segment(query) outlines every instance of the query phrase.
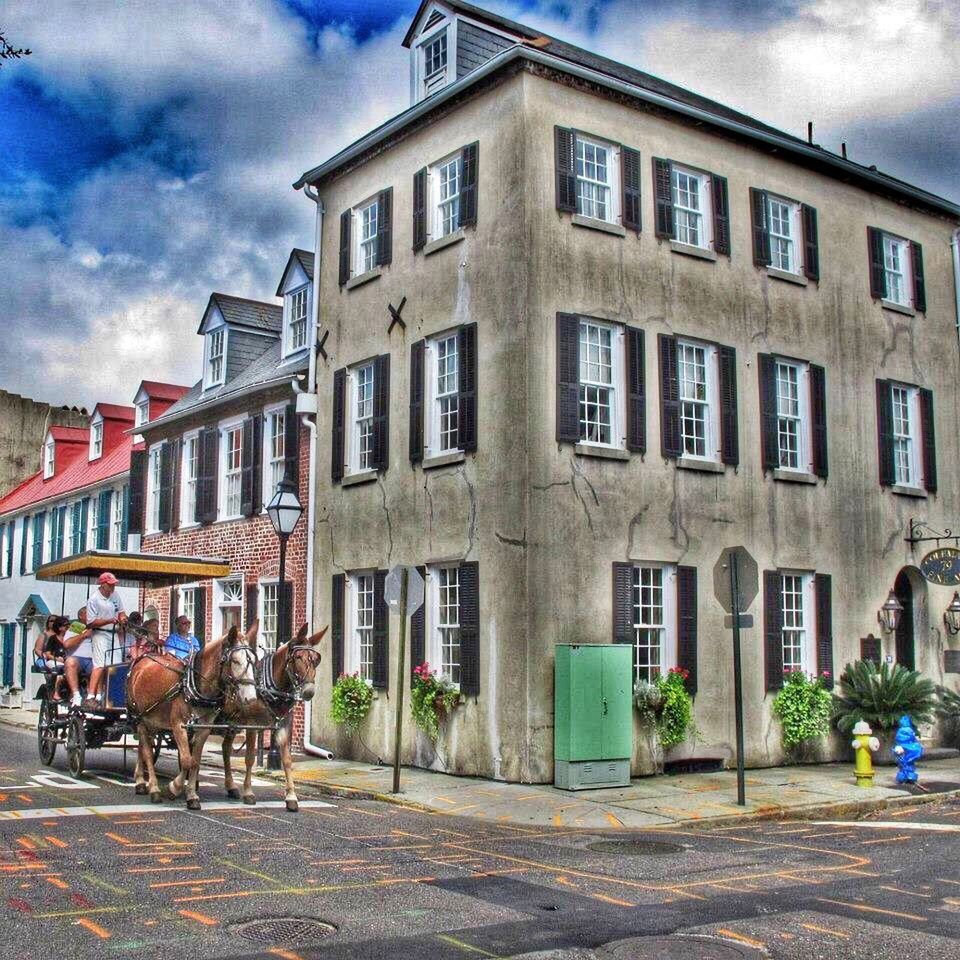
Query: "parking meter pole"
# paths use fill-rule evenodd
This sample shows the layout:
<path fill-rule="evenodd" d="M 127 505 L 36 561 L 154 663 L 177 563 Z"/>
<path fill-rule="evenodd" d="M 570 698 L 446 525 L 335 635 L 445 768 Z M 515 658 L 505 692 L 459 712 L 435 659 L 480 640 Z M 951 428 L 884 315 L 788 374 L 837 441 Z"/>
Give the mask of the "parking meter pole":
<path fill-rule="evenodd" d="M 408 578 L 408 569 L 404 567 L 401 573 L 401 583 L 399 609 L 400 614 L 397 683 L 393 784 L 392 792 L 397 795 L 400 791 L 400 765 L 402 730 L 404 687 L 406 674 L 405 670 Z"/>
<path fill-rule="evenodd" d="M 740 625 L 740 604 L 737 555 L 733 553 L 730 557 L 730 574 L 732 609 L 733 637 L 734 681 L 736 737 L 737 753 L 737 804 L 745 807 L 745 776 L 744 753 L 742 675 Z"/>

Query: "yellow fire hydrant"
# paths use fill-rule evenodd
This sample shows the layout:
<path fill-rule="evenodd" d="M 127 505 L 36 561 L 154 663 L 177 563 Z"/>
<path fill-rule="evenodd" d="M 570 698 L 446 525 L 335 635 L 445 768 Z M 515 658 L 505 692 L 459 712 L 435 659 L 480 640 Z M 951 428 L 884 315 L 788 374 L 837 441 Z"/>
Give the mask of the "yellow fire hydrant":
<path fill-rule="evenodd" d="M 874 775 L 871 753 L 879 750 L 879 740 L 873 736 L 871 728 L 865 721 L 860 720 L 853 729 L 854 739 L 851 744 L 855 752 L 855 768 L 856 786 L 865 788 L 872 787 Z"/>

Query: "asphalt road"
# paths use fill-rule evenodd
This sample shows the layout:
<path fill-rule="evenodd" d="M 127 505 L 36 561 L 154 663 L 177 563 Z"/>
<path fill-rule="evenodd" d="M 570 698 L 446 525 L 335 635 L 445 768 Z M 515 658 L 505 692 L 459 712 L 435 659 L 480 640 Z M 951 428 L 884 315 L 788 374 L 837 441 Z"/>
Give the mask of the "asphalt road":
<path fill-rule="evenodd" d="M 4 959 L 146 957 L 156 960 L 255 956 L 461 960 L 531 954 L 570 958 L 704 957 L 883 958 L 935 960 L 960 957 L 960 802 L 947 801 L 878 816 L 873 822 L 830 825 L 772 821 L 723 830 L 588 831 L 534 829 L 420 812 L 392 804 L 304 795 L 300 814 L 286 813 L 278 785 L 261 780 L 256 808 L 225 800 L 217 770 L 203 774 L 203 811 L 189 814 L 179 803 L 155 806 L 135 794 L 116 751 L 88 753 L 89 772 L 82 784 L 69 779 L 62 752 L 49 769 L 37 761 L 35 736 L 0 725 L 0 918 Z"/>

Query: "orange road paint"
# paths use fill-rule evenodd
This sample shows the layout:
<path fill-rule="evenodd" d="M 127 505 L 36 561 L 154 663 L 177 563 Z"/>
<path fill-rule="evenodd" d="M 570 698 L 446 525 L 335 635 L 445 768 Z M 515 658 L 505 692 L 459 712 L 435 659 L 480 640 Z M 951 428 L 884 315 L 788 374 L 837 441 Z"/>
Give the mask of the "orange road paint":
<path fill-rule="evenodd" d="M 897 836 L 899 837 L 883 838 L 861 841 L 861 845 L 867 845 L 897 842 L 904 842 L 912 838 L 908 835 Z"/>
<path fill-rule="evenodd" d="M 928 899 L 932 898 L 932 894 L 921 893 L 902 889 L 895 886 L 880 885 L 878 888 L 899 894 Z"/>
<path fill-rule="evenodd" d="M 874 913 L 907 919 L 920 922 L 926 922 L 928 918 L 914 914 L 889 910 L 887 909 L 843 901 L 822 898 L 818 898 L 818 902 L 829 903 L 835 905 L 847 907 L 858 911 Z"/>
<path fill-rule="evenodd" d="M 276 947 L 267 949 L 267 953 L 282 958 L 282 960 L 303 960 L 303 958 L 299 955 L 291 951 Z"/>
<path fill-rule="evenodd" d="M 181 909 L 177 911 L 180 915 L 206 926 L 211 926 L 218 925 L 219 921 L 204 914 L 185 909 Z"/>
<path fill-rule="evenodd" d="M 32 841 L 25 837 L 21 837 L 16 840 L 17 844 L 26 849 L 33 850 L 37 849 L 37 845 Z"/>
<path fill-rule="evenodd" d="M 125 845 L 130 845 L 130 841 L 127 839 L 119 835 L 109 831 L 105 831 L 104 835 L 120 844 Z"/>
<path fill-rule="evenodd" d="M 359 813 L 363 815 L 372 816 L 378 818 L 386 818 L 388 815 L 384 813 L 380 813 L 356 807 L 345 807 L 344 809 Z"/>
<path fill-rule="evenodd" d="M 195 871 L 203 869 L 201 865 L 178 865 L 176 866 L 147 867 L 129 868 L 124 872 L 131 874 L 135 874 L 161 872 L 169 872 L 174 871 L 178 872 Z"/>
<path fill-rule="evenodd" d="M 69 884 L 60 879 L 56 877 L 46 877 L 47 881 L 52 885 L 60 889 L 69 889 Z"/>
<path fill-rule="evenodd" d="M 718 928 L 717 933 L 756 948 L 764 949 L 766 945 L 764 942 L 755 939 L 751 937 L 739 934 L 726 928 Z"/>
<path fill-rule="evenodd" d="M 623 822 L 612 813 L 610 812 L 605 812 L 605 817 L 611 826 L 619 828 L 624 826 Z"/>
<path fill-rule="evenodd" d="M 801 923 L 801 927 L 815 932 L 822 933 L 837 937 L 843 939 L 850 939 L 851 935 L 847 933 L 831 929 L 808 923 Z"/>
<path fill-rule="evenodd" d="M 68 848 L 70 844 L 53 836 L 47 835 L 45 838 L 48 842 L 59 848 Z"/>
<path fill-rule="evenodd" d="M 601 894 L 590 894 L 591 897 L 600 901 L 607 903 L 624 907 L 635 907 L 636 904 Z"/>
<path fill-rule="evenodd" d="M 86 918 L 79 918 L 76 923 L 102 939 L 108 939 L 113 935 L 107 930 L 93 921 Z"/>
<path fill-rule="evenodd" d="M 156 889 L 185 886 L 197 887 L 208 884 L 225 882 L 225 878 L 221 877 L 219 878 L 194 879 L 182 881 L 174 881 L 158 882 L 149 884 L 150 889 Z"/>
<path fill-rule="evenodd" d="M 20 800 L 28 804 L 33 804 L 33 798 L 28 795 L 22 793 L 17 795 Z"/>

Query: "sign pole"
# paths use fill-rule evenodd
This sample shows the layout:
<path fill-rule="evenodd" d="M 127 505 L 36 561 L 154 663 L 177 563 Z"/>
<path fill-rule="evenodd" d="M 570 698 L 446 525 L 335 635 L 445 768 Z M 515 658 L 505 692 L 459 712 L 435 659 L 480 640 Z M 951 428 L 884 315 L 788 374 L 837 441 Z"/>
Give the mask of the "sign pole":
<path fill-rule="evenodd" d="M 394 754 L 394 765 L 392 794 L 400 793 L 400 764 L 405 673 L 408 575 L 407 567 L 403 567 L 400 575 L 401 579 L 399 609 L 400 615 L 396 710 Z"/>
<path fill-rule="evenodd" d="M 730 574 L 733 639 L 736 740 L 737 750 L 737 804 L 745 807 L 745 776 L 744 753 L 743 707 L 741 649 L 740 626 L 740 604 L 738 560 L 736 552 L 732 550 L 729 557 L 730 563 Z"/>

